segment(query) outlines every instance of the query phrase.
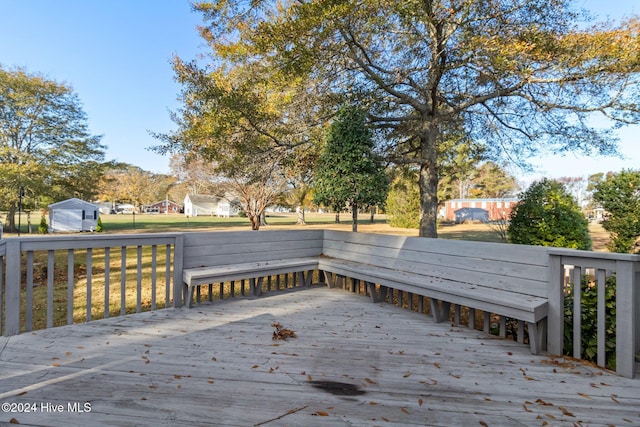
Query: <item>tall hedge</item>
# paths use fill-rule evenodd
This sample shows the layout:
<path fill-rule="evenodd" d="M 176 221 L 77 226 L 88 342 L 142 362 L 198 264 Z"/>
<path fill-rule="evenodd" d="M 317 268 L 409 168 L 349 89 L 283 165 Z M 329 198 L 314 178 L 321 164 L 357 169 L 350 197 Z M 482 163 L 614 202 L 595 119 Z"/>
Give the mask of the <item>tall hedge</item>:
<path fill-rule="evenodd" d="M 544 179 L 534 183 L 520 196 L 520 200 L 512 211 L 508 231 L 510 243 L 572 248 L 577 249 L 590 250 L 593 245 L 589 234 L 588 223 L 576 201 L 572 195 L 568 193 L 562 184 L 554 180 Z"/>

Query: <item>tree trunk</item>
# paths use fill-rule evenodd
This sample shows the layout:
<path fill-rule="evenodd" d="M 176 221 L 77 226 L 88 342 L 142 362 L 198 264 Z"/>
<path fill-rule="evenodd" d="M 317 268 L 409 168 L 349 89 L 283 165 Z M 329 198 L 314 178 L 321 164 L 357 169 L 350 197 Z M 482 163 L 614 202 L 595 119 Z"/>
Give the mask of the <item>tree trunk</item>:
<path fill-rule="evenodd" d="M 357 232 L 358 210 L 358 206 L 356 202 L 353 202 L 351 206 L 352 208 L 352 232 Z"/>
<path fill-rule="evenodd" d="M 420 137 L 421 151 L 421 162 L 419 174 L 420 206 L 421 210 L 419 228 L 419 236 L 424 237 L 437 238 L 437 210 L 438 206 L 437 193 L 438 182 L 437 159 L 437 133 L 435 124 L 425 123 L 428 128 Z"/>
<path fill-rule="evenodd" d="M 370 222 L 373 223 L 374 223 L 374 216 L 376 208 L 375 206 L 372 206 L 370 210 Z"/>
<path fill-rule="evenodd" d="M 260 226 L 265 226 L 267 225 L 266 218 L 266 211 L 264 210 L 262 210 L 259 216 L 260 220 Z"/>
<path fill-rule="evenodd" d="M 16 224 L 16 219 L 15 219 L 17 208 L 15 203 L 11 203 L 8 210 L 6 218 L 6 222 L 4 225 L 4 231 L 7 232 L 15 232 L 17 231 Z"/>
<path fill-rule="evenodd" d="M 297 215 L 297 225 L 306 225 L 305 216 L 304 206 L 300 206 L 296 209 Z"/>
<path fill-rule="evenodd" d="M 340 212 L 336 210 L 335 215 L 335 224 L 339 224 L 340 222 Z"/>

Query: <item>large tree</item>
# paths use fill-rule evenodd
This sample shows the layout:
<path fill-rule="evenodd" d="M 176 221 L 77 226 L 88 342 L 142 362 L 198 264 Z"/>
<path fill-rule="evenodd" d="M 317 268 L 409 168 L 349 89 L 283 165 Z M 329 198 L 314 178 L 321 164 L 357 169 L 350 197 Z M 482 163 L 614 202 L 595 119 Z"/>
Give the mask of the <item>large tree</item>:
<path fill-rule="evenodd" d="M 0 197 L 1 209 L 8 210 L 6 229 L 11 230 L 15 228 L 15 214 L 19 200 L 20 188 L 24 189 L 23 203 L 29 208 L 44 208 L 47 204 L 65 197 L 79 197 L 90 198 L 94 191 L 87 185 L 101 170 L 105 147 L 100 144 L 100 137 L 91 135 L 88 129 L 86 115 L 81 107 L 81 102 L 69 86 L 20 69 L 5 69 L 0 67 Z"/>
<path fill-rule="evenodd" d="M 453 125 L 483 144 L 493 158 L 506 156 L 515 161 L 525 159 L 542 149 L 558 152 L 577 150 L 585 153 L 608 154 L 616 151 L 616 141 L 609 128 L 591 128 L 588 123 L 594 113 L 599 113 L 619 124 L 638 123 L 639 20 L 635 17 L 618 24 L 606 23 L 587 27 L 573 0 L 386 0 L 336 1 L 332 0 L 274 1 L 220 0 L 194 3 L 194 7 L 203 13 L 208 25 L 200 31 L 211 47 L 216 61 L 232 60 L 232 64 L 257 64 L 277 70 L 285 80 L 307 76 L 315 82 L 321 93 L 353 98 L 369 106 L 372 120 L 388 133 L 387 155 L 397 163 L 414 164 L 418 169 L 421 208 L 420 235 L 437 237 L 436 226 L 439 146 Z"/>
<path fill-rule="evenodd" d="M 353 224 L 352 231 L 357 231 L 358 210 L 367 207 L 383 204 L 387 195 L 389 184 L 382 159 L 374 150 L 375 146 L 371 130 L 367 127 L 366 118 L 366 113 L 357 107 L 345 107 L 338 114 L 329 131 L 325 147 L 318 161 L 315 175 L 314 190 L 314 203 L 330 206 L 338 211 L 344 208 L 349 208 L 352 213 Z"/>

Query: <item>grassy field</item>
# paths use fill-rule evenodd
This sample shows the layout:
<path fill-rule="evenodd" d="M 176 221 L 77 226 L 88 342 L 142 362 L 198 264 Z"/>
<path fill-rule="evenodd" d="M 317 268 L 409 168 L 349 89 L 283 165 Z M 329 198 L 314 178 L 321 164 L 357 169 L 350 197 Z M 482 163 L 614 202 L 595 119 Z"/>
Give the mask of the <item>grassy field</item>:
<path fill-rule="evenodd" d="M 238 218 L 197 217 L 187 218 L 182 215 L 134 215 L 104 215 L 102 219 L 105 232 L 112 233 L 189 231 L 226 230 L 250 230 L 250 221 L 246 218 Z M 267 225 L 261 229 L 266 230 L 300 228 L 322 228 L 351 231 L 352 227 L 352 221 L 349 215 L 342 215 L 340 224 L 335 224 L 335 214 L 321 214 L 313 213 L 305 215 L 306 225 L 297 225 L 297 214 L 280 213 L 267 216 Z M 439 237 L 449 239 L 477 241 L 503 242 L 495 227 L 487 224 L 441 224 L 438 229 Z M 391 227 L 387 222 L 385 215 L 376 215 L 372 224 L 369 215 L 362 215 L 358 223 L 358 231 L 362 232 L 417 236 L 419 230 Z M 608 233 L 598 224 L 591 224 L 590 229 L 595 251 L 606 251 L 606 245 L 609 240 Z"/>

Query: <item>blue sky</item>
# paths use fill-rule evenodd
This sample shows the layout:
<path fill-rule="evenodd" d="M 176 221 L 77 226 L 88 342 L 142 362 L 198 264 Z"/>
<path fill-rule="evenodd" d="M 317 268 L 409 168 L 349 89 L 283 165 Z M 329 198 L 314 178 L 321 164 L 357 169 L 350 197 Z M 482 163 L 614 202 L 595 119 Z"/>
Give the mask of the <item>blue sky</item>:
<path fill-rule="evenodd" d="M 207 52 L 194 27 L 201 23 L 200 15 L 192 12 L 188 0 L 0 0 L 0 63 L 5 67 L 21 66 L 32 72 L 39 72 L 51 79 L 70 84 L 81 100 L 93 134 L 103 135 L 103 143 L 108 146 L 107 159 L 127 162 L 152 172 L 169 173 L 168 158 L 151 153 L 147 148 L 157 143 L 147 131 L 164 132 L 174 128 L 168 113 L 178 107 L 177 98 L 180 88 L 174 81 L 170 61 L 174 53 L 186 60 Z M 623 168 L 640 169 L 640 126 L 621 131 L 621 151 L 625 159 L 609 158 L 584 158 L 571 154 L 561 157 L 549 157 L 533 160 L 538 170 L 528 176 L 514 170 L 525 181 L 540 177 L 583 176 L 598 172 L 617 171 Z M 577 0 L 576 4 L 584 7 L 603 17 L 617 18 L 621 16 L 640 13 L 640 0 Z"/>

